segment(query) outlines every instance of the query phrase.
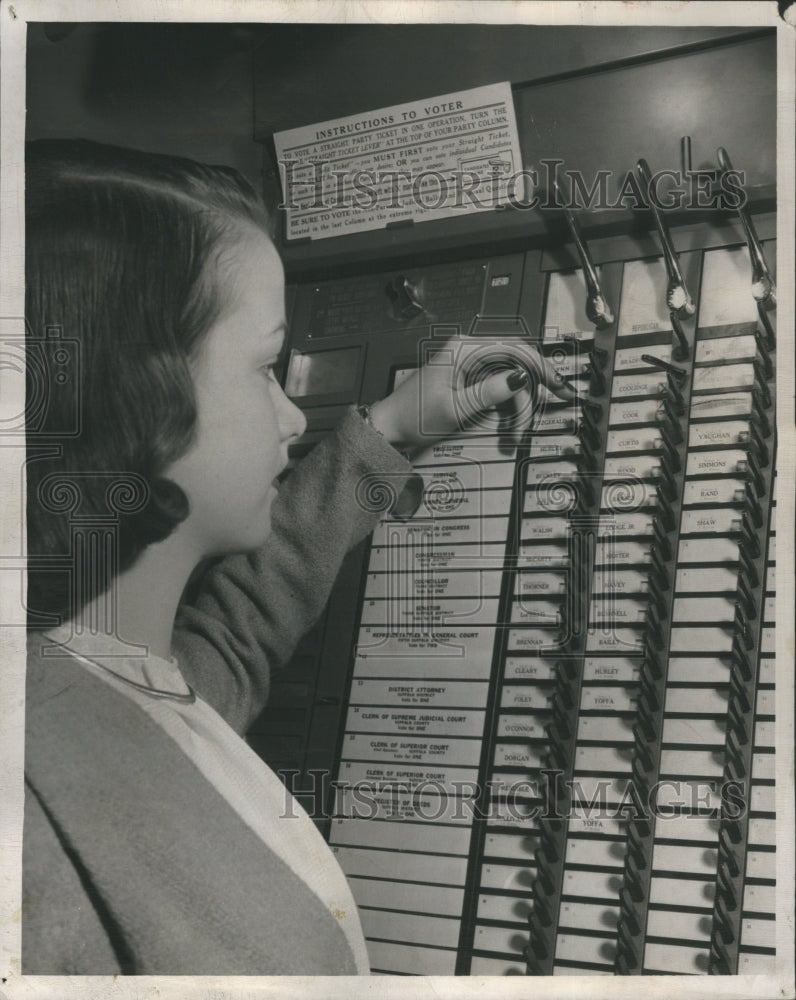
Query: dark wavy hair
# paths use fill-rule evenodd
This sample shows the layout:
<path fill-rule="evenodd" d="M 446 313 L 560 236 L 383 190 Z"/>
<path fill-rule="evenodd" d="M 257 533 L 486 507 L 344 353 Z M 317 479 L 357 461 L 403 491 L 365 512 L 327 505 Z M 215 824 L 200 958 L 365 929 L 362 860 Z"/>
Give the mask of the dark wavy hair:
<path fill-rule="evenodd" d="M 147 545 L 165 538 L 188 514 L 188 500 L 178 486 L 163 477 L 163 470 L 189 448 L 195 432 L 196 410 L 190 363 L 225 305 L 224 282 L 218 280 L 221 253 L 252 225 L 268 232 L 265 209 L 250 184 L 233 169 L 78 140 L 40 140 L 26 145 L 26 321 L 28 424 L 27 438 L 28 618 L 30 628 L 49 615 L 66 616 L 108 588 L 115 574 L 131 566 Z M 75 534 L 75 525 L 108 523 L 114 533 L 115 555 L 90 557 Z"/>

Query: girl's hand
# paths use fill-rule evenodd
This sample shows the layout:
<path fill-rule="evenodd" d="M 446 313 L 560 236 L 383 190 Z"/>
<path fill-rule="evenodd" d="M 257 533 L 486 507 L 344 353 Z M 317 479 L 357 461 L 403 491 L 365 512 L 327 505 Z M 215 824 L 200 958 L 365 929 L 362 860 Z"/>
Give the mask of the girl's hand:
<path fill-rule="evenodd" d="M 575 391 L 560 378 L 550 362 L 525 340 L 498 338 L 491 344 L 488 339 L 457 336 L 443 342 L 426 364 L 411 375 L 387 397 L 372 406 L 371 417 L 374 425 L 392 444 L 413 454 L 430 446 L 434 441 L 477 426 L 479 419 L 492 410 L 491 428 L 518 442 L 545 404 L 539 393 L 539 386 L 545 386 L 562 401 L 572 401 L 577 398 Z"/>

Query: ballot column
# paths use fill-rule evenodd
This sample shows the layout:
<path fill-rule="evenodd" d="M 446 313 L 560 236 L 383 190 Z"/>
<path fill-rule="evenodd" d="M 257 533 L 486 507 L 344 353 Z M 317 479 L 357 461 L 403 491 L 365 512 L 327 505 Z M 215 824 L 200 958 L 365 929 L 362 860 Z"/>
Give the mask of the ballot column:
<path fill-rule="evenodd" d="M 736 628 L 736 607 L 747 480 L 756 352 L 756 308 L 749 289 L 745 263 L 735 250 L 716 250 L 705 253 L 689 420 L 686 476 L 677 563 L 660 760 L 660 774 L 643 963 L 644 972 L 696 974 L 709 971 L 711 930 L 721 843 L 717 818 L 721 815 L 726 733 L 732 726 L 731 668 Z M 726 289 L 739 288 L 744 294 L 733 299 Z"/>
<path fill-rule="evenodd" d="M 753 753 L 751 761 L 748 826 L 746 833 L 746 858 L 739 916 L 737 970 L 738 974 L 774 974 L 776 958 L 776 857 L 775 744 L 775 554 L 772 544 L 777 537 L 773 513 L 766 571 L 759 667 L 753 729 Z M 714 931 L 725 945 L 731 943 L 724 940 L 725 922 L 714 916 Z M 726 904 L 719 893 L 716 903 L 726 913 Z"/>
<path fill-rule="evenodd" d="M 497 695 L 482 783 L 482 825 L 477 831 L 469 881 L 475 893 L 463 935 L 462 954 L 471 957 L 466 971 L 472 975 L 526 974 L 534 880 L 539 877 L 540 813 L 543 808 L 546 777 L 541 772 L 548 762 L 549 727 L 558 709 L 554 697 L 561 668 L 560 658 L 567 636 L 567 607 L 573 596 L 573 553 L 572 514 L 577 495 L 581 449 L 579 403 L 566 403 L 541 388 L 536 397 L 530 440 L 520 454 L 518 477 L 522 485 L 517 505 L 519 518 L 509 555 L 511 594 L 506 626 L 498 637 Z M 595 332 L 584 311 L 585 290 L 581 272 L 552 273 L 548 280 L 542 352 L 559 373 L 583 390 L 587 383 Z"/>
<path fill-rule="evenodd" d="M 762 814 L 774 819 L 775 766 L 773 736 L 775 704 L 771 658 L 774 652 L 774 616 L 773 581 L 776 541 L 774 495 L 776 448 L 775 405 L 776 371 L 775 296 L 765 294 L 757 304 L 758 320 L 750 426 L 746 495 L 739 535 L 740 560 L 736 601 L 724 761 L 725 806 L 719 833 L 718 861 L 709 969 L 714 974 L 773 971 L 776 956 L 773 923 L 775 912 L 775 843 L 770 831 L 767 840 L 761 836 Z M 767 289 L 754 285 L 758 298 Z"/>
<path fill-rule="evenodd" d="M 409 523 L 383 518 L 374 532 L 366 576 L 345 729 L 341 748 L 335 816 L 331 824 L 330 843 L 348 877 L 359 910 L 374 972 L 451 975 L 455 970 L 473 822 L 472 800 L 476 796 L 493 655 L 517 450 L 491 430 L 436 444 L 414 463 L 426 482 L 422 506 Z"/>
<path fill-rule="evenodd" d="M 529 971 L 544 975 L 551 967 L 563 867 L 562 822 L 558 811 L 568 811 L 566 778 L 572 773 L 578 698 L 582 680 L 588 606 L 599 513 L 602 457 L 614 340 L 612 323 L 597 331 L 585 314 L 587 292 L 581 271 L 550 274 L 544 326 L 546 353 L 580 391 L 577 443 L 555 458 L 534 451 L 534 442 L 528 457 L 518 560 L 517 595 L 524 606 L 514 608 L 514 621 L 529 621 L 527 627 L 510 629 L 507 654 L 528 651 L 548 667 L 548 720 L 537 726 L 537 737 L 544 737 L 541 760 L 545 766 L 541 800 L 534 832 L 539 842 L 534 848 L 533 878 L 529 897 L 533 908 L 528 920 L 529 941 L 526 950 Z M 560 602 L 558 635 L 530 626 L 530 616 L 539 614 L 533 588 L 539 586 L 535 573 L 556 565 L 565 569 L 566 599 Z M 477 942 L 487 936 L 485 921 L 490 912 L 497 913 L 497 902 L 483 897 L 480 902 Z M 621 268 L 611 267 L 612 275 L 601 275 L 608 298 L 616 299 Z M 508 710 L 511 687 L 502 702 Z M 565 355 L 566 344 L 574 351 L 569 359 Z M 490 933 L 494 939 L 500 933 L 495 928 Z"/>
<path fill-rule="evenodd" d="M 606 441 L 600 517 L 575 753 L 573 812 L 568 821 L 565 870 L 560 903 L 554 974 L 611 974 L 614 970 L 619 901 L 625 862 L 626 826 L 623 810 L 634 807 L 626 792 L 630 781 L 641 662 L 645 649 L 648 607 L 658 584 L 652 580 L 654 547 L 661 536 L 659 503 L 669 504 L 669 497 L 661 495 L 661 454 L 664 446 L 661 413 L 667 391 L 666 372 L 651 366 L 650 357 L 669 365 L 672 360 L 672 330 L 662 293 L 667 277 L 662 260 L 626 262 L 624 268 Z"/>

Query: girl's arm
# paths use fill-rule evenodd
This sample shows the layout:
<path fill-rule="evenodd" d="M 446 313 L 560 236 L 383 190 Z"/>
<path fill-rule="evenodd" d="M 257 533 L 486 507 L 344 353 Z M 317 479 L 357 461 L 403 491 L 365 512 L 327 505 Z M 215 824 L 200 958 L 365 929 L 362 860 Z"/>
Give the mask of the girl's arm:
<path fill-rule="evenodd" d="M 345 554 L 370 531 L 398 497 L 398 509 L 410 515 L 421 496 L 410 463 L 352 409 L 330 436 L 318 444 L 288 477 L 272 507 L 272 534 L 263 546 L 251 554 L 226 557 L 205 574 L 198 597 L 177 614 L 173 647 L 186 680 L 236 729 L 243 732 L 263 707 L 268 697 L 270 673 L 285 664 L 300 639 L 322 613 Z"/>
<path fill-rule="evenodd" d="M 498 371 L 470 384 L 464 376 L 468 361 L 484 347 L 470 338 L 453 338 L 442 344 L 444 363 L 428 363 L 372 408 L 372 428 L 353 409 L 330 437 L 321 442 L 291 474 L 272 509 L 273 533 L 263 547 L 250 554 L 226 558 L 207 573 L 198 599 L 178 613 L 173 646 L 187 681 L 239 731 L 244 731 L 267 701 L 271 671 L 284 665 L 300 639 L 322 612 L 346 552 L 370 532 L 398 495 L 400 512 L 407 517 L 417 506 L 421 495 L 409 464 L 389 442 L 417 453 L 436 439 L 450 436 L 480 410 L 503 406 L 508 431 L 519 438 L 532 418 L 531 396 L 536 386 L 547 385 L 559 398 L 573 400 L 575 393 L 559 381 L 554 370 L 524 339 L 511 346 L 502 338 Z M 518 367 L 506 370 L 506 353 Z M 414 481 L 414 505 L 407 501 Z"/>

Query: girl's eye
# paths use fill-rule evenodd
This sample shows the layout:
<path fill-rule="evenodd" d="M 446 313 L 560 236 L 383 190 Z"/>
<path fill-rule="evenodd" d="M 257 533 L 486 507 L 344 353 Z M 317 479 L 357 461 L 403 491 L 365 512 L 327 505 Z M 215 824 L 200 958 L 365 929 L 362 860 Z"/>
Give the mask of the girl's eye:
<path fill-rule="evenodd" d="M 269 363 L 264 365 L 260 366 L 260 371 L 264 374 L 267 379 L 271 381 L 275 380 L 274 365 Z"/>

